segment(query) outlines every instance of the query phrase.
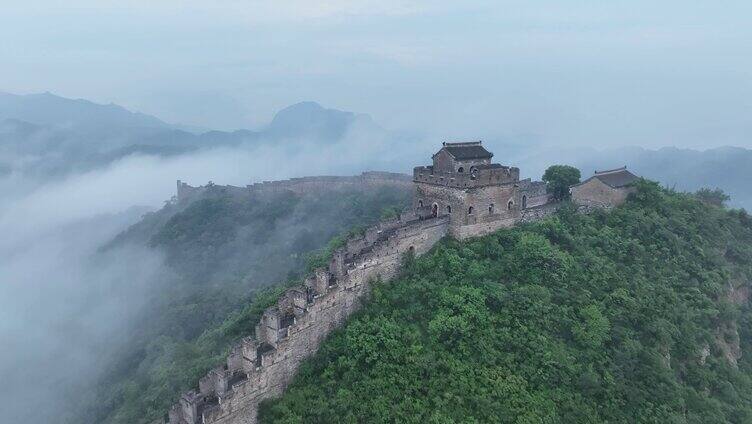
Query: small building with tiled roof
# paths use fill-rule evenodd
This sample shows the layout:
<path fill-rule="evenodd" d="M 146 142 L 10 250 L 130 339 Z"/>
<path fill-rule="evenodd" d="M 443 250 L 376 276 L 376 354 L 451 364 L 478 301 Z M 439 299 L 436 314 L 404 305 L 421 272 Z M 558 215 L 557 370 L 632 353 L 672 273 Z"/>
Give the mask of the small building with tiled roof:
<path fill-rule="evenodd" d="M 456 173 L 461 174 L 470 172 L 471 168 L 475 167 L 492 165 L 491 160 L 494 155 L 482 146 L 482 142 L 477 142 L 462 142 L 452 143 L 444 142 L 441 149 L 432 156 L 433 162 L 433 169 L 438 172 L 449 173 Z"/>
<path fill-rule="evenodd" d="M 595 171 L 594 175 L 582 182 L 571 187 L 570 190 L 572 201 L 576 204 L 583 206 L 602 207 L 611 208 L 619 205 L 625 202 L 629 194 L 635 191 L 634 183 L 640 178 L 633 174 L 625 167 L 603 171 Z"/>

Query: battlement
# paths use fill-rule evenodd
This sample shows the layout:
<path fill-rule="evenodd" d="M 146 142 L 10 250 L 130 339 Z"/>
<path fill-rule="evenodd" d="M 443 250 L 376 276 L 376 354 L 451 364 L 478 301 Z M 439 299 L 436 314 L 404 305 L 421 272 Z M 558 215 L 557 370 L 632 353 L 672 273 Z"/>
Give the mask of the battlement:
<path fill-rule="evenodd" d="M 184 202 L 192 200 L 207 192 L 211 188 L 223 191 L 232 195 L 243 195 L 263 193 L 271 193 L 283 191 L 290 191 L 300 194 L 326 189 L 338 189 L 354 187 L 378 187 L 385 186 L 410 188 L 412 184 L 412 178 L 405 174 L 374 171 L 368 171 L 355 176 L 320 176 L 293 178 L 285 180 L 256 182 L 242 187 L 227 185 L 215 185 L 211 183 L 203 186 L 192 186 L 180 180 L 177 181 L 177 202 Z"/>
<path fill-rule="evenodd" d="M 332 330 L 342 325 L 350 314 L 359 308 L 363 299 L 370 292 L 373 281 L 388 280 L 398 275 L 404 255 L 425 253 L 447 233 L 449 221 L 447 217 L 420 219 L 408 211 L 394 219 L 384 221 L 366 230 L 363 235 L 350 238 L 343 247 L 335 251 L 328 268 L 318 268 L 298 286 L 287 290 L 274 305 L 265 310 L 255 329 L 255 336 L 245 338 L 231 350 L 225 364 L 213 369 L 199 381 L 198 388 L 184 394 L 168 413 L 169 424 L 224 423 L 255 423 L 258 404 L 261 400 L 280 395 L 293 376 L 302 361 L 315 353 L 321 343 Z"/>
<path fill-rule="evenodd" d="M 509 167 L 498 164 L 489 164 L 487 165 L 478 165 L 473 167 L 477 172 L 468 171 L 467 173 L 450 172 L 435 170 L 433 166 L 419 166 L 414 168 L 413 173 L 413 182 L 418 183 L 422 183 L 461 189 L 495 185 L 513 184 L 519 181 L 520 172 L 518 167 Z"/>
<path fill-rule="evenodd" d="M 371 290 L 373 282 L 388 280 L 398 276 L 405 254 L 419 255 L 426 252 L 445 236 L 450 235 L 459 239 L 483 235 L 505 227 L 541 219 L 554 213 L 559 206 L 546 191 L 545 183 L 519 179 L 519 168 L 490 163 L 492 155 L 478 142 L 465 143 L 444 143 L 441 150 L 433 155 L 434 165 L 414 167 L 413 177 L 401 174 L 370 172 L 351 177 L 310 177 L 252 184 L 244 188 L 226 186 L 226 190 L 259 193 L 286 190 L 302 193 L 324 188 L 354 187 L 392 185 L 413 187 L 415 195 L 412 208 L 393 219 L 383 221 L 369 228 L 361 235 L 350 237 L 341 248 L 334 251 L 327 267 L 314 270 L 300 285 L 287 290 L 274 305 L 264 311 L 251 336 L 246 337 L 233 347 L 224 364 L 212 370 L 199 381 L 197 388 L 183 395 L 169 411 L 169 424 L 255 424 L 260 401 L 281 395 L 303 361 L 315 353 L 331 331 L 343 325 L 347 318 L 358 309 Z M 211 187 L 192 187 L 178 181 L 178 196 L 181 202 Z"/>

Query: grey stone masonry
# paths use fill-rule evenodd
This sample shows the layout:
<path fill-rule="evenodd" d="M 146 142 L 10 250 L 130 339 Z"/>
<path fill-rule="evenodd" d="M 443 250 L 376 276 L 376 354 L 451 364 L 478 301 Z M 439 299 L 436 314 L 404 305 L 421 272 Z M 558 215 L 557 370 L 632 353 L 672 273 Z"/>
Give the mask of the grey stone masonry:
<path fill-rule="evenodd" d="M 280 396 L 294 377 L 302 362 L 313 355 L 331 331 L 343 325 L 349 316 L 360 307 L 375 282 L 389 280 L 398 275 L 405 254 L 420 255 L 431 249 L 439 240 L 448 235 L 461 239 L 488 234 L 501 228 L 542 219 L 554 213 L 559 205 L 546 193 L 545 184 L 519 179 L 519 169 L 490 163 L 492 154 L 483 148 L 481 142 L 465 143 L 446 143 L 433 157 L 434 165 L 415 167 L 412 180 L 402 174 L 367 173 L 354 177 L 315 177 L 254 184 L 244 189 L 235 187 L 231 190 L 289 190 L 302 192 L 321 186 L 334 187 L 352 184 L 412 184 L 415 192 L 412 208 L 394 219 L 382 222 L 366 230 L 364 235 L 348 239 L 343 247 L 334 252 L 328 268 L 317 269 L 299 286 L 287 290 L 277 303 L 264 312 L 252 336 L 248 336 L 232 349 L 226 363 L 210 371 L 191 392 L 184 393 L 168 413 L 169 424 L 255 424 L 260 401 Z M 183 202 L 204 187 L 192 187 L 178 181 L 178 196 Z"/>
<path fill-rule="evenodd" d="M 513 226 L 522 219 L 526 209 L 545 205 L 552 201 L 543 183 L 519 179 L 520 173 L 518 168 L 491 163 L 492 154 L 484 149 L 481 141 L 465 143 L 444 143 L 441 150 L 434 154 L 432 165 L 415 167 L 413 173 L 413 181 L 415 185 L 415 196 L 413 206 L 415 213 L 422 217 L 450 216 L 450 235 L 459 239 L 484 235 L 502 228 Z"/>
<path fill-rule="evenodd" d="M 578 184 L 571 186 L 570 190 L 572 201 L 580 207 L 593 208 L 602 208 L 609 209 L 622 204 L 625 202 L 629 194 L 634 192 L 635 188 L 633 185 L 639 178 L 624 167 L 606 171 L 596 171 L 593 176 Z"/>
<path fill-rule="evenodd" d="M 408 212 L 397 219 L 383 222 L 367 230 L 363 236 L 348 240 L 346 246 L 334 252 L 332 260 L 327 269 L 318 269 L 299 286 L 286 291 L 274 306 L 265 311 L 255 329 L 255 336 L 244 338 L 241 343 L 233 348 L 225 364 L 212 370 L 199 381 L 198 388 L 183 395 L 177 404 L 171 408 L 168 415 L 170 424 L 220 423 L 227 424 L 256 423 L 258 405 L 261 401 L 281 395 L 294 376 L 301 363 L 316 352 L 319 346 L 331 331 L 343 325 L 347 318 L 360 307 L 361 302 L 370 291 L 373 282 L 392 279 L 398 274 L 405 254 L 423 254 L 448 233 L 449 218 L 445 217 L 422 219 Z"/>
<path fill-rule="evenodd" d="M 298 194 L 324 189 L 335 189 L 352 187 L 356 188 L 365 187 L 377 187 L 386 186 L 411 188 L 412 180 L 410 176 L 398 173 L 369 171 L 355 176 L 324 176 L 304 177 L 278 181 L 265 181 L 250 184 L 244 187 L 233 186 L 229 185 L 217 186 L 229 194 L 249 194 L 269 192 L 276 192 L 288 190 Z M 191 186 L 178 179 L 177 184 L 177 202 L 185 202 L 195 199 L 206 191 L 209 185 L 201 186 Z"/>

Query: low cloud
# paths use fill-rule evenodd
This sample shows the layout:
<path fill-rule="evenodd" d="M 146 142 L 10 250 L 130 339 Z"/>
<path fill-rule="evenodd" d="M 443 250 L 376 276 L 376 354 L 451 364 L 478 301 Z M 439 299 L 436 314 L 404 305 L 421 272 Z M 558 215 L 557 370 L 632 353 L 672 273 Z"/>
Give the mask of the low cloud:
<path fill-rule="evenodd" d="M 9 200 L 0 206 L 0 308 L 0 379 L 4 382 L 0 394 L 5 401 L 5 416 L 12 422 L 58 422 L 81 401 L 75 397 L 77 388 L 86 388 L 107 369 L 109 356 L 126 342 L 128 333 L 143 307 L 162 281 L 170 275 L 160 254 L 141 246 L 126 246 L 100 253 L 98 249 L 139 218 L 147 210 L 158 208 L 175 193 L 176 178 L 197 186 L 211 180 L 218 184 L 244 185 L 251 182 L 309 175 L 348 175 L 371 169 L 404 170 L 412 161 L 405 152 L 420 149 L 421 144 L 402 146 L 398 151 L 377 135 L 353 128 L 341 142 L 327 145 L 300 140 L 252 148 L 214 149 L 168 158 L 138 155 L 121 159 L 104 168 L 45 182 L 27 180 L 17 174 L 6 175 L 0 183 Z"/>

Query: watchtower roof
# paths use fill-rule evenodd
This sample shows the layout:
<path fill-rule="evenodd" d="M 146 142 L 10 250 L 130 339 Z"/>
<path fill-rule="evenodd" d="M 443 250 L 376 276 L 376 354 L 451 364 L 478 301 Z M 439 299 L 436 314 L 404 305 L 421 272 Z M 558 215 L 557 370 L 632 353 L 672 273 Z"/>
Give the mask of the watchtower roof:
<path fill-rule="evenodd" d="M 620 188 L 629 185 L 640 178 L 628 171 L 626 166 L 620 168 L 602 171 L 595 171 L 594 175 L 581 183 L 582 184 L 594 178 L 596 178 L 605 184 L 613 188 Z"/>
<path fill-rule="evenodd" d="M 458 142 L 452 143 L 444 142 L 441 150 L 443 150 L 450 154 L 455 160 L 489 159 L 493 157 L 493 154 L 484 148 L 481 141 L 475 142 Z"/>

